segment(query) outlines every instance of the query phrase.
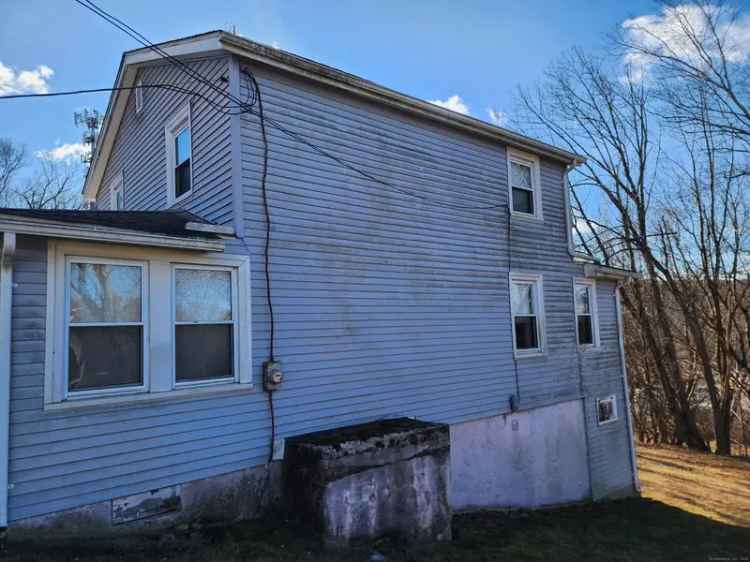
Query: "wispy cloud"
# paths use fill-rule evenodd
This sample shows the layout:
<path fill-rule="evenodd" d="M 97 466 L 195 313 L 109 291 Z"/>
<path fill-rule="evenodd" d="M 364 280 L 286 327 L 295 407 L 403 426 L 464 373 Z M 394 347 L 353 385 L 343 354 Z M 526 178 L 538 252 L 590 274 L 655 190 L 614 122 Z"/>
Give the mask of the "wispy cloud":
<path fill-rule="evenodd" d="M 58 161 L 78 159 L 89 151 L 88 146 L 82 143 L 67 143 L 65 144 L 58 145 L 51 149 L 38 151 L 36 152 L 36 156 L 44 160 L 53 161 Z"/>
<path fill-rule="evenodd" d="M 723 42 L 724 55 L 729 62 L 742 62 L 750 58 L 750 14 L 735 19 L 730 11 L 718 5 L 681 4 L 677 5 L 665 6 L 660 13 L 643 15 L 625 20 L 622 25 L 626 42 L 634 47 L 625 53 L 623 61 L 627 68 L 630 79 L 637 81 L 645 79 L 648 75 L 649 70 L 655 62 L 654 55 L 667 55 L 680 58 L 698 66 L 705 64 L 693 40 L 697 38 L 705 41 L 704 46 L 710 56 L 719 55 L 718 45 L 712 40 L 711 25 L 715 26 L 716 36 L 721 37 Z"/>
<path fill-rule="evenodd" d="M 432 104 L 451 110 L 464 115 L 470 115 L 469 107 L 459 95 L 454 95 L 444 100 L 427 100 Z"/>
<path fill-rule="evenodd" d="M 41 64 L 32 70 L 23 70 L 19 71 L 7 66 L 0 62 L 0 96 L 5 95 L 29 93 L 48 93 L 48 80 L 53 76 L 54 72 L 50 67 Z"/>
<path fill-rule="evenodd" d="M 499 110 L 492 108 L 488 108 L 488 116 L 491 123 L 498 126 L 504 126 L 507 122 L 507 117 L 505 113 Z"/>

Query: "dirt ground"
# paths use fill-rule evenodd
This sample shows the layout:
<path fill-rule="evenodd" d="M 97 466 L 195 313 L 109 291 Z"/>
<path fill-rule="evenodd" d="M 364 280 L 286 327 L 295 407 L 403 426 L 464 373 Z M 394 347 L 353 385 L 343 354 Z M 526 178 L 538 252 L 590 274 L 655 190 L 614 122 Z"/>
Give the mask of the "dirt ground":
<path fill-rule="evenodd" d="M 641 447 L 638 456 L 644 497 L 540 511 L 487 511 L 454 516 L 452 543 L 419 547 L 405 545 L 396 540 L 385 539 L 341 552 L 326 552 L 302 523 L 278 516 L 232 525 L 199 525 L 181 532 L 164 532 L 145 536 L 108 538 L 104 537 L 82 540 L 11 536 L 4 559 L 15 561 L 114 561 L 299 562 L 338 562 L 377 561 L 400 562 L 579 561 L 750 561 L 750 462 L 698 454 L 674 448 Z"/>

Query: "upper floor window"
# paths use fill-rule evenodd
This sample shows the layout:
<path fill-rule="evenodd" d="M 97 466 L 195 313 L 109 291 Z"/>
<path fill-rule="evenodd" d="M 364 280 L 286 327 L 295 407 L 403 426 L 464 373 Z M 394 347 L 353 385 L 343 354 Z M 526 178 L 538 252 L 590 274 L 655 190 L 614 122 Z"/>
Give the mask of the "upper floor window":
<path fill-rule="evenodd" d="M 140 113 L 143 109 L 144 97 L 143 84 L 142 79 L 138 79 L 136 83 L 135 96 L 135 108 L 136 114 Z"/>
<path fill-rule="evenodd" d="M 508 150 L 508 159 L 509 195 L 512 214 L 537 218 L 542 217 L 538 158 L 512 150 Z"/>
<path fill-rule="evenodd" d="M 589 280 L 577 280 L 575 283 L 575 295 L 576 327 L 578 342 L 579 346 L 594 346 L 598 344 L 598 326 L 596 308 L 596 295 L 594 282 Z"/>
<path fill-rule="evenodd" d="M 117 176 L 110 185 L 110 210 L 124 210 L 124 200 L 123 181 L 122 174 L 118 174 Z"/>
<path fill-rule="evenodd" d="M 167 182 L 169 203 L 173 204 L 188 196 L 192 191 L 192 153 L 190 109 L 188 104 L 174 115 L 167 125 L 165 130 L 167 157 Z"/>
<path fill-rule="evenodd" d="M 511 274 L 510 282 L 511 294 L 511 309 L 513 332 L 514 351 L 517 355 L 541 353 L 543 347 L 543 293 L 541 276 L 531 275 Z"/>

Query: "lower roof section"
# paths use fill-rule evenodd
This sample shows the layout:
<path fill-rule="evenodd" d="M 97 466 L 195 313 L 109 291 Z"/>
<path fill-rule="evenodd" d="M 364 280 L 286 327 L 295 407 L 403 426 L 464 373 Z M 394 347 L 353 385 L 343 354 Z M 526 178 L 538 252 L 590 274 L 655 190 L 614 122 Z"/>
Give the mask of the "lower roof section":
<path fill-rule="evenodd" d="M 54 238 L 78 239 L 114 243 L 166 247 L 205 251 L 224 251 L 224 243 L 222 238 L 233 234 L 230 228 L 212 223 L 193 214 L 182 210 L 153 211 L 101 211 L 79 210 L 48 210 L 0 208 L 0 231 Z"/>

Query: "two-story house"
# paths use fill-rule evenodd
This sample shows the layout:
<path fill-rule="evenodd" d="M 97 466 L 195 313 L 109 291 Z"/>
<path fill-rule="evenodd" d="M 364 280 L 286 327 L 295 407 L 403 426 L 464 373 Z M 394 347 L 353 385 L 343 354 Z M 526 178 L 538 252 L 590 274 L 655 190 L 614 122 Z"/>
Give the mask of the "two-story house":
<path fill-rule="evenodd" d="M 564 150 L 405 95 L 307 59 L 217 30 L 124 54 L 84 189 L 91 211 L 0 211 L 3 255 L 0 302 L 0 525 L 110 524 L 129 520 L 124 514 L 144 496 L 178 498 L 183 513 L 219 511 L 225 516 L 251 515 L 274 498 L 285 437 L 387 417 L 406 416 L 451 424 L 451 505 L 456 509 L 486 506 L 536 506 L 631 494 L 637 489 L 617 288 L 629 275 L 577 257 L 571 245 L 567 173 L 583 159 Z M 273 394 L 273 418 L 262 381 L 265 362 L 278 362 L 284 380 Z"/>

